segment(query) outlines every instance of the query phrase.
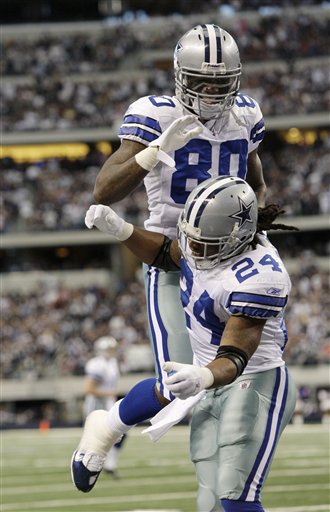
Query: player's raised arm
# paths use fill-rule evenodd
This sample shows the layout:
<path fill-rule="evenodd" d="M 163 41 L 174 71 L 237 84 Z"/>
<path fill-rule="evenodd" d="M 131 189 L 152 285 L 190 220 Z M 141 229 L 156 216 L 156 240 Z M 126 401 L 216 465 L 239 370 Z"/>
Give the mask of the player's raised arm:
<path fill-rule="evenodd" d="M 94 198 L 97 203 L 114 203 L 121 200 L 138 186 L 144 178 L 148 172 L 139 165 L 135 159 L 135 155 L 145 149 L 144 145 L 138 142 L 127 140 L 123 140 L 118 150 L 113 153 L 106 161 L 103 165 L 97 176 L 93 192 Z"/>
<path fill-rule="evenodd" d="M 160 161 L 174 168 L 176 163 L 167 153 L 174 151 L 182 147 L 194 137 L 200 134 L 202 130 L 202 125 L 191 127 L 192 123 L 196 123 L 196 116 L 192 115 L 187 115 L 176 120 L 156 139 L 150 143 L 148 147 L 136 142 L 124 140 L 118 150 L 110 156 L 101 169 L 96 179 L 94 190 L 94 198 L 99 203 L 114 203 L 126 197 Z"/>
<path fill-rule="evenodd" d="M 91 205 L 86 213 L 85 220 L 86 226 L 91 230 L 94 226 L 102 232 L 112 235 L 125 245 L 136 256 L 145 263 L 156 266 L 165 270 L 177 270 L 180 266 L 180 253 L 177 241 L 172 241 L 167 237 L 160 233 L 145 230 L 127 222 L 108 206 L 102 205 Z"/>

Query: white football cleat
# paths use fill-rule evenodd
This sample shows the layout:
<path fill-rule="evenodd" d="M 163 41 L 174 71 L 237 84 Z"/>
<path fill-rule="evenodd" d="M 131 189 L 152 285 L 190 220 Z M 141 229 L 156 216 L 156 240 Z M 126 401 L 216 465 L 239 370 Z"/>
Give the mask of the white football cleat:
<path fill-rule="evenodd" d="M 83 492 L 88 492 L 92 490 L 101 472 L 108 453 L 111 447 L 121 438 L 120 434 L 112 432 L 109 427 L 107 421 L 108 411 L 102 410 L 96 410 L 88 415 L 85 422 L 83 434 L 78 448 L 73 454 L 71 462 L 71 472 L 72 480 L 76 488 Z"/>

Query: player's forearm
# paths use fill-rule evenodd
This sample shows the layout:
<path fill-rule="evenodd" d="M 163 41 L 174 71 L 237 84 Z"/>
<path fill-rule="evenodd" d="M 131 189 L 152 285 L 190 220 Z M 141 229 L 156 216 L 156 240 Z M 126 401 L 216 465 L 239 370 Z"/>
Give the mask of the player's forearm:
<path fill-rule="evenodd" d="M 102 232 L 113 236 L 120 241 L 136 256 L 142 261 L 148 264 L 153 264 L 156 259 L 155 265 L 167 271 L 172 270 L 178 270 L 180 259 L 180 253 L 177 242 L 171 240 L 162 234 L 145 230 L 141 228 L 136 227 L 132 224 L 127 222 L 116 213 L 111 207 L 104 205 L 91 205 L 87 211 L 85 217 L 85 224 L 89 230 L 96 226 Z"/>
<path fill-rule="evenodd" d="M 258 204 L 259 207 L 263 207 L 265 206 L 266 198 L 267 188 L 264 182 L 256 186 L 255 191 L 254 189 L 257 198 Z"/>
<path fill-rule="evenodd" d="M 246 180 L 253 189 L 256 195 L 259 207 L 265 207 L 267 188 L 264 179 L 263 174 L 263 170 L 261 161 L 256 149 L 250 153 L 248 158 L 247 173 Z"/>
<path fill-rule="evenodd" d="M 164 240 L 164 234 L 148 231 L 143 229 L 135 226 L 132 235 L 126 240 L 122 242 L 133 254 L 143 262 L 147 264 L 152 264 L 156 258 L 163 244 Z"/>
<path fill-rule="evenodd" d="M 224 359 L 215 360 L 208 364 L 207 367 L 212 373 L 214 378 L 214 382 L 211 388 L 215 388 L 226 385 L 233 381 L 235 379 L 237 371 L 235 364 L 231 360 L 223 358 Z"/>
<path fill-rule="evenodd" d="M 215 359 L 205 367 L 183 364 L 171 361 L 167 361 L 163 366 L 163 370 L 167 372 L 169 376 L 164 380 L 168 388 L 177 398 L 185 399 L 195 395 L 204 389 L 210 389 L 227 385 L 235 381 L 243 372 L 250 358 L 258 346 L 260 339 L 262 329 L 265 322 L 251 318 L 243 317 L 232 317 L 228 320 L 221 339 L 221 344 L 218 349 Z"/>
<path fill-rule="evenodd" d="M 243 372 L 245 367 L 249 360 L 257 349 L 260 342 L 261 336 L 265 321 L 242 316 L 238 317 L 232 316 L 227 323 L 221 339 L 221 344 L 218 351 L 217 358 L 207 365 L 213 374 L 214 380 L 212 387 L 216 387 L 228 384 L 234 380 Z"/>
<path fill-rule="evenodd" d="M 120 201 L 136 188 L 142 181 L 148 172 L 139 165 L 134 157 L 121 164 L 115 164 L 108 160 L 104 163 L 96 179 L 93 195 L 96 202 L 100 204 L 111 204 Z"/>
<path fill-rule="evenodd" d="M 122 243 L 136 256 L 142 261 L 148 264 L 152 264 L 162 247 L 165 239 L 164 235 L 156 232 L 147 231 L 142 228 L 136 227 L 132 224 L 127 222 L 114 211 L 111 207 L 104 205 L 91 205 L 86 213 L 85 220 L 86 226 L 90 229 L 96 227 L 102 232 L 113 236 Z"/>

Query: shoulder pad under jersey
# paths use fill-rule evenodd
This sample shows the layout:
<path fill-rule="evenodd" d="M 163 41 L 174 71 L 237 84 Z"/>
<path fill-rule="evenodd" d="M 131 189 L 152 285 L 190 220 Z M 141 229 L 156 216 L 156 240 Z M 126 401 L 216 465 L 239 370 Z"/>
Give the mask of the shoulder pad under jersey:
<path fill-rule="evenodd" d="M 253 98 L 248 95 L 240 92 L 237 96 L 234 107 L 233 106 L 234 115 L 238 116 L 238 118 L 242 118 L 242 121 L 247 125 L 250 135 L 250 142 L 257 146 L 263 139 L 265 134 L 265 125 L 262 113 L 259 105 L 257 101 Z"/>
<path fill-rule="evenodd" d="M 133 140 L 141 143 L 147 145 L 151 142 L 159 137 L 169 124 L 179 117 L 183 116 L 182 107 L 175 97 L 167 96 L 146 96 L 139 99 L 130 105 L 125 114 L 120 128 L 118 134 L 119 138 Z"/>

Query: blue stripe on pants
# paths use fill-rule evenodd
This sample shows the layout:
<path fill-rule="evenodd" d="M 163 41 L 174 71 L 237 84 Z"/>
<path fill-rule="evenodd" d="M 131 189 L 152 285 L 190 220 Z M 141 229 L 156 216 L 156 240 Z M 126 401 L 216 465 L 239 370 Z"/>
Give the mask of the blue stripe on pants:
<path fill-rule="evenodd" d="M 288 373 L 286 367 L 278 367 L 276 370 L 276 378 L 270 406 L 266 429 L 263 441 L 242 493 L 239 499 L 249 501 L 256 501 L 259 497 L 261 487 L 279 437 L 280 430 L 280 426 L 287 397 L 288 387 Z"/>

